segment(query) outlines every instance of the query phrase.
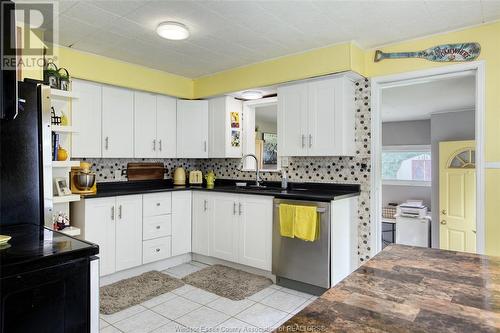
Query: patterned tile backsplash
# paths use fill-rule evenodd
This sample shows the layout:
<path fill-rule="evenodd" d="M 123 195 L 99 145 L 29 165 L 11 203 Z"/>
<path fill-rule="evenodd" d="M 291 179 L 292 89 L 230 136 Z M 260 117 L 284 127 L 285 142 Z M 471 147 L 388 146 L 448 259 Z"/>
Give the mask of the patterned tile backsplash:
<path fill-rule="evenodd" d="M 289 181 L 294 182 L 313 182 L 361 184 L 361 194 L 359 198 L 358 213 L 358 253 L 360 262 L 366 261 L 370 254 L 370 177 L 370 84 L 368 79 L 356 81 L 356 156 L 350 157 L 290 157 L 288 169 Z M 121 170 L 126 168 L 127 162 L 163 162 L 168 171 L 170 179 L 174 169 L 179 166 L 185 167 L 186 171 L 198 169 L 204 172 L 213 170 L 218 178 L 251 180 L 255 178 L 255 172 L 239 171 L 240 159 L 85 159 L 93 164 L 93 168 L 97 175 L 97 181 L 101 182 L 121 180 L 127 179 L 115 179 L 115 174 L 121 174 Z M 264 180 L 273 181 L 280 181 L 282 175 L 278 172 L 263 172 L 261 175 Z"/>

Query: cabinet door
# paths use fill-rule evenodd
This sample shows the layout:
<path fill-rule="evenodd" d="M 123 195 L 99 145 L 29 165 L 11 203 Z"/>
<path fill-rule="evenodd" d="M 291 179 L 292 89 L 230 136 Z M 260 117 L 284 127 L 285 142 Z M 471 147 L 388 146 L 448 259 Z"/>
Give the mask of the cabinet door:
<path fill-rule="evenodd" d="M 272 256 L 272 240 L 273 198 L 261 196 L 240 196 L 240 200 L 238 210 L 239 218 L 238 263 L 266 270 L 271 272 Z"/>
<path fill-rule="evenodd" d="M 115 220 L 116 216 L 115 207 L 115 197 L 111 198 L 98 198 L 85 200 L 85 206 L 84 239 L 88 241 L 99 245 L 100 271 L 101 276 L 107 275 L 115 272 L 115 250 L 116 246 L 115 239 Z"/>
<path fill-rule="evenodd" d="M 234 262 L 237 261 L 238 255 L 237 251 L 238 219 L 238 197 L 234 195 L 217 193 L 216 195 L 212 194 L 213 202 L 213 210 L 211 216 L 212 218 L 210 226 L 210 255 L 214 257 Z"/>
<path fill-rule="evenodd" d="M 141 265 L 142 261 L 142 195 L 131 195 L 129 196 L 124 196 L 116 197 L 116 269 L 117 271 Z"/>
<path fill-rule="evenodd" d="M 177 158 L 208 158 L 208 101 L 204 100 L 177 100 Z"/>
<path fill-rule="evenodd" d="M 176 112 L 177 106 L 176 99 L 167 96 L 157 95 L 157 118 L 156 122 L 157 156 L 159 158 L 176 158 L 176 135 L 177 131 L 176 118 Z"/>
<path fill-rule="evenodd" d="M 79 97 L 72 101 L 72 126 L 75 131 L 72 135 L 72 157 L 101 157 L 101 120 L 102 106 L 101 101 L 102 85 L 86 81 L 73 80 L 73 90 Z"/>
<path fill-rule="evenodd" d="M 307 155 L 307 147 L 306 143 L 307 135 L 307 84 L 303 83 L 278 88 L 278 121 L 277 125 L 278 137 L 278 151 L 281 156 L 303 156 Z"/>
<path fill-rule="evenodd" d="M 209 193 L 194 191 L 192 195 L 192 252 L 208 256 L 210 255 L 210 246 L 209 248 L 210 240 L 210 219 L 213 208 L 213 201 Z"/>
<path fill-rule="evenodd" d="M 102 157 L 107 158 L 120 158 L 133 157 L 134 137 L 134 96 L 133 91 L 121 88 L 108 86 L 103 86 L 102 91 Z"/>
<path fill-rule="evenodd" d="M 138 158 L 154 158 L 157 156 L 158 146 L 156 135 L 157 118 L 156 107 L 157 109 L 156 100 L 156 95 L 148 93 L 135 91 L 134 94 L 134 155 Z"/>
<path fill-rule="evenodd" d="M 322 156 L 335 155 L 338 150 L 337 144 L 343 139 L 338 137 L 337 129 L 340 127 L 337 123 L 337 113 L 342 107 L 339 94 L 341 91 L 341 79 L 328 79 L 309 83 L 308 112 L 308 127 L 306 144 L 308 148 L 308 155 L 313 156 Z"/>
<path fill-rule="evenodd" d="M 172 256 L 174 256 L 191 252 L 191 191 L 183 191 L 181 192 L 173 192 L 172 195 Z"/>

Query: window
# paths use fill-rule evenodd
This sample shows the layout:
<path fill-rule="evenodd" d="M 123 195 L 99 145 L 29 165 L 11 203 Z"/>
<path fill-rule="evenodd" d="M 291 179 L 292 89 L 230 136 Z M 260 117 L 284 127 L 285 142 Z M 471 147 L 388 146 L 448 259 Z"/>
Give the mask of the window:
<path fill-rule="evenodd" d="M 382 150 L 382 176 L 383 184 L 392 185 L 403 185 L 426 186 L 431 186 L 431 155 L 430 146 L 385 146 Z"/>

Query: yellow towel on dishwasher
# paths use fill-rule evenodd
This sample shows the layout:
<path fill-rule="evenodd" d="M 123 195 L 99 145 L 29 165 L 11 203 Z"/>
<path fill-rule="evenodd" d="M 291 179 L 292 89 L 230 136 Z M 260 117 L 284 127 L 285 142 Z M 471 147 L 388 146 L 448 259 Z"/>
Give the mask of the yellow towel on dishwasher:
<path fill-rule="evenodd" d="M 296 205 L 295 208 L 294 231 L 294 235 L 298 238 L 307 241 L 314 241 L 318 239 L 319 233 L 319 221 L 318 214 L 316 206 L 302 206 Z"/>
<path fill-rule="evenodd" d="M 295 205 L 283 204 L 279 204 L 279 212 L 280 234 L 281 236 L 286 237 L 294 238 L 295 211 L 296 210 Z"/>

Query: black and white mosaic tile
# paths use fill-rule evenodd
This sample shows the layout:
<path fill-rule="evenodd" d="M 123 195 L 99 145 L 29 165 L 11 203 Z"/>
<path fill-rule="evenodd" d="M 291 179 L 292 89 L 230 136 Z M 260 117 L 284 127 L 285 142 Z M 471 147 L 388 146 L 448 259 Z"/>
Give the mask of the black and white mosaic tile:
<path fill-rule="evenodd" d="M 289 181 L 294 182 L 312 182 L 361 184 L 361 194 L 359 198 L 358 213 L 358 255 L 361 263 L 369 259 L 370 255 L 370 161 L 370 147 L 371 143 L 370 122 L 370 81 L 365 79 L 356 82 L 356 155 L 351 157 L 290 157 L 288 169 Z M 213 169 L 218 179 L 240 179 L 251 180 L 255 178 L 255 172 L 240 171 L 240 159 L 86 159 L 91 162 L 96 173 L 98 182 L 115 181 L 114 171 L 125 169 L 128 162 L 163 162 L 168 170 L 168 177 L 171 178 L 174 169 L 179 166 L 184 167 L 187 171 L 195 169 L 206 171 Z M 279 172 L 263 172 L 261 175 L 264 180 L 273 181 L 281 181 L 281 176 Z"/>

